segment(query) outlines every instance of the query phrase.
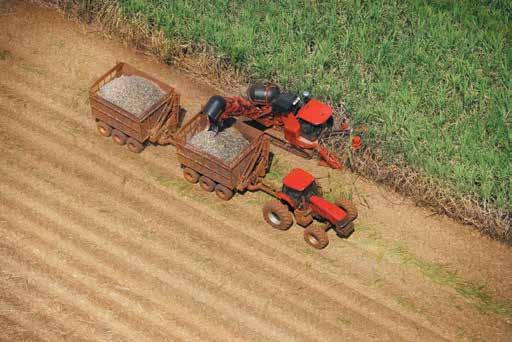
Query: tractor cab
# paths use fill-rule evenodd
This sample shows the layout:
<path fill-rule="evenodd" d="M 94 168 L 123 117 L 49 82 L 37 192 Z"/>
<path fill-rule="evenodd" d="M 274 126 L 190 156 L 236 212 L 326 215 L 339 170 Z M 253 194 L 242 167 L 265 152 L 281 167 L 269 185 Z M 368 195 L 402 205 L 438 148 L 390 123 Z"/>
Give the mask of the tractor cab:
<path fill-rule="evenodd" d="M 293 208 L 299 207 L 308 202 L 311 196 L 317 195 L 320 193 L 314 177 L 307 172 L 299 168 L 295 168 L 289 172 L 287 176 L 285 176 L 283 180 L 282 191 L 283 199 L 289 203 Z"/>

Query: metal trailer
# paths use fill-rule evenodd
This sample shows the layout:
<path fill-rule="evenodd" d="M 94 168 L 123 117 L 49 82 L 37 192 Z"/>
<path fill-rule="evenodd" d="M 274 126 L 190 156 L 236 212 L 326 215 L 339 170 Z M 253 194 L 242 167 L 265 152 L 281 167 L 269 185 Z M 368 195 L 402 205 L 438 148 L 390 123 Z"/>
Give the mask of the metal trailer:
<path fill-rule="evenodd" d="M 98 132 L 102 135 L 107 137 L 111 136 L 118 145 L 127 145 L 132 152 L 139 153 L 144 149 L 144 145 L 148 141 L 154 144 L 168 144 L 174 142 L 174 134 L 179 127 L 181 118 L 180 96 L 174 88 L 139 70 L 129 64 L 120 62 L 97 80 L 90 88 L 89 97 L 92 115 L 97 123 Z M 164 96 L 145 112 L 137 116 L 115 105 L 98 95 L 98 92 L 103 85 L 122 75 L 136 75 L 152 81 L 164 91 Z"/>
<path fill-rule="evenodd" d="M 249 145 L 236 157 L 228 162 L 219 159 L 208 154 L 187 143 L 195 134 L 208 128 L 209 124 L 207 116 L 200 113 L 195 116 L 182 127 L 175 135 L 175 143 L 177 150 L 177 157 L 182 166 L 185 179 L 192 183 L 199 183 L 202 189 L 209 192 L 214 191 L 221 200 L 230 200 L 237 191 L 242 192 L 255 186 L 261 182 L 268 169 L 270 152 L 270 142 L 268 137 L 262 132 L 240 121 L 235 120 L 232 127 L 236 129 L 249 141 Z"/>

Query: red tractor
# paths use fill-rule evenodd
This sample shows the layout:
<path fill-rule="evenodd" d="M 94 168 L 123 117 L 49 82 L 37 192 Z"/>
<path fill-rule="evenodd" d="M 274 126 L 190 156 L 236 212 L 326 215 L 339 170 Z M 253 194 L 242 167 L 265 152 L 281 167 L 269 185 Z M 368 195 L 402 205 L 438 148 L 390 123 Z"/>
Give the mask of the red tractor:
<path fill-rule="evenodd" d="M 328 166 L 338 169 L 342 167 L 340 160 L 328 149 L 322 144 L 323 138 L 335 136 L 339 138 L 346 139 L 352 136 L 352 131 L 345 119 L 339 129 L 334 129 L 333 108 L 318 100 L 310 98 L 309 92 L 303 92 L 302 96 L 289 92 L 282 92 L 278 86 L 271 82 L 258 82 L 248 88 L 247 97 L 236 96 L 232 97 L 212 96 L 202 110 L 203 114 L 207 115 L 210 121 L 210 129 L 216 131 L 221 130 L 223 121 L 231 117 L 244 117 L 247 123 L 264 131 L 270 137 L 273 144 L 306 158 L 310 159 L 317 153 Z M 352 141 L 352 147 L 355 151 L 360 148 L 361 140 L 359 136 L 353 136 Z"/>
<path fill-rule="evenodd" d="M 354 230 L 353 221 L 357 218 L 358 214 L 356 207 L 347 199 L 340 199 L 332 203 L 322 197 L 322 191 L 312 175 L 301 169 L 295 168 L 284 177 L 281 191 L 274 191 L 259 187 L 277 198 L 269 202 L 263 207 L 263 216 L 265 221 L 273 227 L 280 230 L 287 230 L 293 223 L 293 217 L 300 226 L 305 227 L 304 234 L 305 241 L 315 248 L 320 249 L 325 248 L 329 242 L 327 230 L 332 228 L 340 238 L 347 238 Z M 315 219 L 322 224 L 312 224 Z"/>

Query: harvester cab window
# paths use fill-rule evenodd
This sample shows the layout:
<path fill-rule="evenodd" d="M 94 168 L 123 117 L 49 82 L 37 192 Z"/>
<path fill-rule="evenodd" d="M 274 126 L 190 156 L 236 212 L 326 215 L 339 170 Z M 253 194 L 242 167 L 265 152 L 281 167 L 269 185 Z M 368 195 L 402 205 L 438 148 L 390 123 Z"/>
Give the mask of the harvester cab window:
<path fill-rule="evenodd" d="M 282 190 L 282 192 L 289 196 L 296 205 L 309 201 L 309 198 L 314 195 L 318 195 L 318 189 L 317 185 L 315 181 L 314 181 L 302 191 L 299 191 L 286 186 L 287 185 L 283 185 Z"/>
<path fill-rule="evenodd" d="M 323 132 L 328 129 L 332 128 L 333 124 L 333 119 L 332 117 L 323 124 L 319 125 L 315 125 L 304 120 L 299 118 L 300 128 L 301 126 L 301 136 L 311 141 L 315 141 L 318 140 L 322 133 Z"/>

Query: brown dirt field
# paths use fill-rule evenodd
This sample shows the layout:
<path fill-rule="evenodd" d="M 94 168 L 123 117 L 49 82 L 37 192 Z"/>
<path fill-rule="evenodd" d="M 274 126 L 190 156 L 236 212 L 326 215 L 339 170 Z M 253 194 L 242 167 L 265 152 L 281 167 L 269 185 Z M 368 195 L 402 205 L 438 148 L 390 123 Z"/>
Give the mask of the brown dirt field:
<path fill-rule="evenodd" d="M 249 193 L 225 203 L 183 181 L 173 147 L 149 147 L 139 156 L 97 135 L 88 109 L 88 86 L 117 61 L 126 61 L 178 88 L 188 114 L 196 113 L 208 97 L 220 91 L 199 79 L 159 63 L 80 24 L 66 20 L 55 11 L 23 3 L 6 3 L 0 6 L 0 340 L 133 340 L 137 341 L 192 340 L 422 340 L 477 340 L 504 341 L 512 339 L 512 249 L 478 234 L 471 229 L 412 205 L 407 199 L 347 172 L 334 172 L 276 150 L 278 162 L 269 177 L 275 177 L 295 165 L 304 167 L 323 179 L 324 189 L 351 192 L 360 210 L 355 233 L 347 240 L 337 239 L 331 231 L 331 243 L 324 251 L 313 250 L 304 243 L 299 227 L 285 232 L 272 230 L 263 221 L 260 210 L 266 195 Z"/>

